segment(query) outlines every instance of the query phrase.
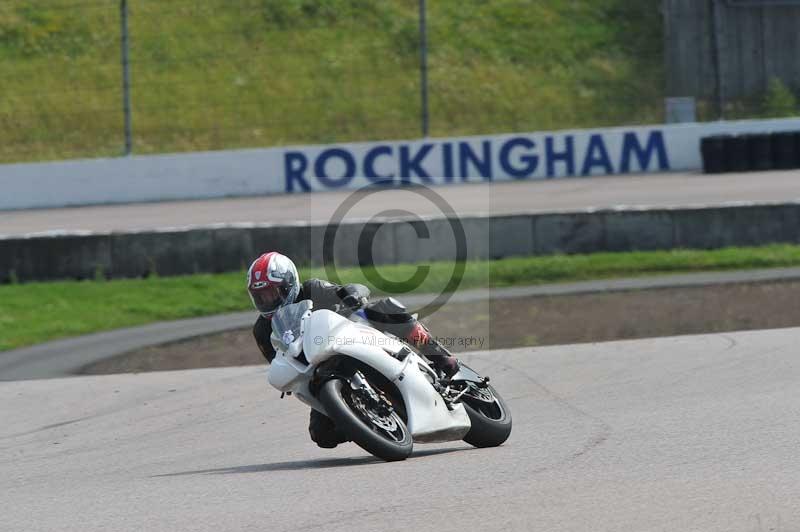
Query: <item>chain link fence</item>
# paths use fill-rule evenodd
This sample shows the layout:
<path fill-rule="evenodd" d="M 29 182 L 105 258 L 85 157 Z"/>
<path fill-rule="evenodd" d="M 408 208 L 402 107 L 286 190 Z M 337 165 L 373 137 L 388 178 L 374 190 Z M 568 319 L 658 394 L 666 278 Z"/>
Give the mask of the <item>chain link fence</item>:
<path fill-rule="evenodd" d="M 664 117 L 663 31 L 659 0 L 629 1 L 439 0 L 425 4 L 420 0 L 81 0 L 7 0 L 0 5 L 0 161 L 7 162 L 255 147 L 452 135 L 482 134 L 661 122 Z M 420 13 L 426 13 L 426 24 L 421 26 Z M 425 93 L 429 119 L 425 125 Z"/>

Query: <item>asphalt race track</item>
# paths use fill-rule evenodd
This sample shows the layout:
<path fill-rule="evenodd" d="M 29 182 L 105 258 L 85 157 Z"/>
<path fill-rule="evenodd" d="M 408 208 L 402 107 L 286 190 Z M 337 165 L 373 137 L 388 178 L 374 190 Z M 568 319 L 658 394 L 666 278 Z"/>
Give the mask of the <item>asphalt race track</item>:
<path fill-rule="evenodd" d="M 407 462 L 390 464 L 375 461 L 351 444 L 329 452 L 315 447 L 306 434 L 306 408 L 293 399 L 282 400 L 265 382 L 265 369 L 254 367 L 0 383 L 2 419 L 0 426 L 0 530 L 63 531 L 406 530 L 548 530 L 788 531 L 800 529 L 800 360 L 796 355 L 800 329 L 777 330 L 483 353 L 466 358 L 474 367 L 491 375 L 513 410 L 515 428 L 510 440 L 501 448 L 480 450 L 458 443 L 419 447 Z"/>
<path fill-rule="evenodd" d="M 479 214 L 505 214 L 636 206 L 696 206 L 750 203 L 800 201 L 800 171 L 707 175 L 681 173 L 654 175 L 565 179 L 440 187 L 435 189 L 460 215 Z M 100 232 L 243 223 L 327 222 L 351 192 L 326 193 L 231 199 L 0 212 L 0 236 L 59 231 L 73 232 L 86 231 Z M 404 189 L 387 189 L 357 204 L 347 218 L 368 218 L 387 209 L 409 208 L 417 215 L 441 216 L 439 209 L 427 200 Z"/>

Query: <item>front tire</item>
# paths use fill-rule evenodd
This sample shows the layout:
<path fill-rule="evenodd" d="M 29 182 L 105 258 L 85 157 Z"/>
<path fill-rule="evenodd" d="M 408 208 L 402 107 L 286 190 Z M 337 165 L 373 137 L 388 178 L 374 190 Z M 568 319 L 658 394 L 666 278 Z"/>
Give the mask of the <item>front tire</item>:
<path fill-rule="evenodd" d="M 472 384 L 468 384 L 472 389 L 461 398 L 471 422 L 471 429 L 462 440 L 478 448 L 499 446 L 507 440 L 510 435 L 512 427 L 512 420 L 510 411 L 501 396 L 491 386 L 481 389 Z"/>
<path fill-rule="evenodd" d="M 331 379 L 322 385 L 318 398 L 325 408 L 329 417 L 333 420 L 339 430 L 360 447 L 373 455 L 386 461 L 396 461 L 405 460 L 413 451 L 413 441 L 410 431 L 396 412 L 386 415 L 380 415 L 371 411 L 355 397 L 348 383 L 338 379 Z"/>

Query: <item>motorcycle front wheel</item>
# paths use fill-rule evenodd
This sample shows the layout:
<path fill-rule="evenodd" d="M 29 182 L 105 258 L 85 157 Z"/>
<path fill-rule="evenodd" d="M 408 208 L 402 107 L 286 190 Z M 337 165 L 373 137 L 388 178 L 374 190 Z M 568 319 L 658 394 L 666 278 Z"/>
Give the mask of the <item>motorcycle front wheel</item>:
<path fill-rule="evenodd" d="M 377 408 L 354 391 L 348 383 L 338 378 L 329 380 L 322 386 L 318 397 L 339 431 L 347 435 L 349 439 L 371 454 L 386 461 L 398 461 L 406 459 L 411 453 L 413 448 L 413 439 L 405 423 L 395 411 L 387 412 Z"/>

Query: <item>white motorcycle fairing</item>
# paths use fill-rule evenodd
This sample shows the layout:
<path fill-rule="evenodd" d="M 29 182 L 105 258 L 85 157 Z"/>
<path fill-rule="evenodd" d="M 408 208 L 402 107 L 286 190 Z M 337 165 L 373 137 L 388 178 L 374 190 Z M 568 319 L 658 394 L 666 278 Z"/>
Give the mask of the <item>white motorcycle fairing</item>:
<path fill-rule="evenodd" d="M 326 414 L 324 407 L 312 394 L 309 388 L 309 383 L 316 367 L 304 364 L 289 354 L 278 352 L 270 365 L 268 373 L 268 382 L 282 392 L 293 394 L 300 400 L 316 410 Z"/>
<path fill-rule="evenodd" d="M 469 431 L 471 424 L 463 405 L 459 403 L 452 405 L 453 409 L 449 410 L 440 394 L 436 392 L 426 374 L 427 365 L 417 354 L 410 352 L 402 362 L 390 355 L 397 354 L 404 346 L 400 341 L 389 337 L 370 327 L 354 323 L 331 311 L 319 310 L 304 319 L 303 352 L 312 368 L 337 355 L 346 355 L 375 369 L 396 385 L 402 395 L 408 418 L 407 426 L 415 441 L 428 443 L 459 440 Z M 298 397 L 310 404 L 303 396 L 307 390 L 299 390 Z M 298 381 L 308 377 L 298 376 Z M 292 364 L 296 372 L 299 367 Z M 292 361 L 301 366 L 300 362 Z"/>

